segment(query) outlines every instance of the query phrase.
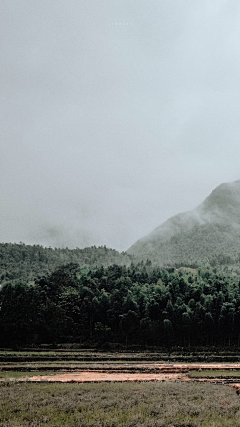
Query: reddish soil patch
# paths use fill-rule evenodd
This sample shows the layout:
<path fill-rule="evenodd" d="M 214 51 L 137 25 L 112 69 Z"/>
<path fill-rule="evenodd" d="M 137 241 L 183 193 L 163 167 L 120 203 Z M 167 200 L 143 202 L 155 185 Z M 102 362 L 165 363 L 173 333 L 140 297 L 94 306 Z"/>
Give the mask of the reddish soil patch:
<path fill-rule="evenodd" d="M 80 383 L 85 382 L 113 382 L 152 381 L 174 381 L 181 380 L 181 374 L 155 374 L 133 373 L 120 373 L 94 372 L 90 372 L 85 371 L 85 372 L 66 373 L 54 375 L 38 376 L 29 378 L 29 381 L 40 382 L 38 381 L 59 382 L 76 382 Z M 24 378 L 19 379 L 24 381 Z"/>

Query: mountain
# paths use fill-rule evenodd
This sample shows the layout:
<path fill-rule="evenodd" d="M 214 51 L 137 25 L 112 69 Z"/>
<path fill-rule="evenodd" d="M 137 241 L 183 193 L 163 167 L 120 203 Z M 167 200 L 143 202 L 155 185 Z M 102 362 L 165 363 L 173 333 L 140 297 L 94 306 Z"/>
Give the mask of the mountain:
<path fill-rule="evenodd" d="M 224 183 L 215 188 L 209 196 L 205 199 L 203 203 L 191 211 L 178 214 L 169 219 L 148 235 L 137 241 L 126 253 L 144 258 L 148 258 L 156 262 L 161 265 L 180 263 L 186 263 L 190 264 L 211 259 L 214 265 L 213 259 L 217 260 L 222 259 L 222 263 L 227 260 L 239 262 L 240 246 L 240 180 L 230 183 Z"/>

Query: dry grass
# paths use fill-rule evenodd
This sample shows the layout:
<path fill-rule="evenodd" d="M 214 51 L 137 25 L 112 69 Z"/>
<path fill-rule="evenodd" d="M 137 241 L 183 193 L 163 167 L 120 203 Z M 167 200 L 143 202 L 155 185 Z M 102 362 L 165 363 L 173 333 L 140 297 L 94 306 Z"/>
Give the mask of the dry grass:
<path fill-rule="evenodd" d="M 50 427 L 134 427 L 235 427 L 240 425 L 240 399 L 231 387 L 210 384 L 194 383 L 136 383 L 62 384 L 3 383 L 0 387 L 0 427 L 36 427 L 48 425 Z"/>

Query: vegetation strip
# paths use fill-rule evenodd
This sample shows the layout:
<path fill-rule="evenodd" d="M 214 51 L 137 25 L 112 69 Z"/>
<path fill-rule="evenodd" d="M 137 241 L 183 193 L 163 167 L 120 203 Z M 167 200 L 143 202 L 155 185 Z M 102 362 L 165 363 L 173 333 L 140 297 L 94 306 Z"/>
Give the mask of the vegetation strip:
<path fill-rule="evenodd" d="M 206 361 L 211 355 L 198 355 L 190 350 L 200 346 L 207 348 L 214 345 L 216 349 L 239 347 L 240 300 L 239 271 L 221 271 L 204 265 L 194 270 L 153 267 L 149 261 L 134 264 L 93 268 L 71 263 L 58 268 L 48 275 L 30 280 L 2 280 L 0 288 L 0 319 L 1 345 L 7 348 L 14 346 L 18 348 L 46 343 L 50 346 L 54 343 L 79 343 L 83 346 L 90 346 L 108 350 L 126 348 L 147 348 L 151 346 L 157 346 L 165 349 L 164 361 L 171 360 L 172 347 L 189 347 L 188 361 Z M 40 361 L 44 358 L 50 361 L 61 360 L 100 360 L 103 356 L 99 354 L 85 353 L 84 357 L 73 352 L 53 354 L 49 353 L 44 355 L 32 351 L 32 354 L 0 355 L 1 361 Z M 235 362 L 239 359 L 237 353 L 221 354 L 215 353 L 211 360 Z M 142 360 L 159 359 L 159 355 L 143 355 Z M 137 360 L 137 354 L 127 356 L 131 360 Z M 108 356 L 112 361 L 117 357 L 113 354 Z"/>
<path fill-rule="evenodd" d="M 218 427 L 235 427 L 240 425 L 240 401 L 233 388 L 205 383 L 114 383 L 84 384 L 4 383 L 0 384 L 0 427 L 18 427 L 22 426 L 41 427 L 47 424 L 50 427 L 60 427 L 64 425 L 68 427 L 82 426 L 87 427 L 130 427 L 134 426 L 145 427 L 153 426 L 158 427 L 174 426 L 187 427 L 209 427 L 214 425 Z"/>

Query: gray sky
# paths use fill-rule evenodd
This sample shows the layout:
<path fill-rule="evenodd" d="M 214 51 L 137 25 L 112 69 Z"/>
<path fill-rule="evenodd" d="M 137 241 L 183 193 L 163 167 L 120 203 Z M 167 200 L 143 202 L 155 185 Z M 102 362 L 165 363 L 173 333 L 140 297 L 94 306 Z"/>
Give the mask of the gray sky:
<path fill-rule="evenodd" d="M 240 180 L 240 0 L 0 0 L 1 28 L 1 60 L 0 77 L 1 81 L 0 214 L 0 241 L 34 243 L 49 246 L 85 247 L 91 245 L 106 245 L 123 251 L 174 214 L 195 208 L 219 183 Z"/>

